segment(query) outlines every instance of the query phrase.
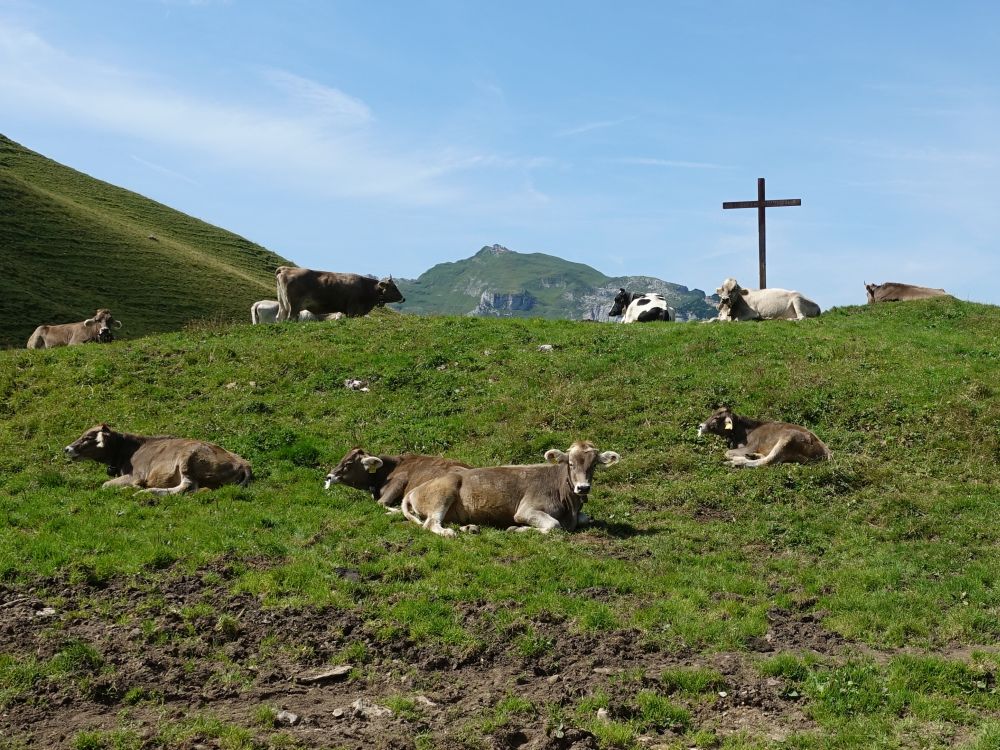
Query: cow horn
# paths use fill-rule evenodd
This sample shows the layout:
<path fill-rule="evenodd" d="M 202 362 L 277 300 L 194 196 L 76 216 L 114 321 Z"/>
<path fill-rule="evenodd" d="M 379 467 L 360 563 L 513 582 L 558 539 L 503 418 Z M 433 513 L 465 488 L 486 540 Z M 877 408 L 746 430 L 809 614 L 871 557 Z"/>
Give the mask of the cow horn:
<path fill-rule="evenodd" d="M 84 325 L 88 326 L 94 324 L 92 323 L 96 322 L 96 318 L 89 318 L 84 321 Z"/>
<path fill-rule="evenodd" d="M 119 330 L 123 325 L 121 321 L 117 319 L 114 319 L 115 327 Z"/>

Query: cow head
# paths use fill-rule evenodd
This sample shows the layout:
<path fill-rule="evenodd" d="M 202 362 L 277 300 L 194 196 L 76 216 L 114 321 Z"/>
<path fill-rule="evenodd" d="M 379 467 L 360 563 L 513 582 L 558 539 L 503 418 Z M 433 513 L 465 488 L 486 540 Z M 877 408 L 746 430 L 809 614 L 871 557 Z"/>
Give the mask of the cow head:
<path fill-rule="evenodd" d="M 590 492 L 593 473 L 598 466 L 610 466 L 620 461 L 620 455 L 613 451 L 598 452 L 597 448 L 589 441 L 577 441 L 572 444 L 567 452 L 556 449 L 549 449 L 544 455 L 546 461 L 555 464 L 566 464 L 568 468 L 569 481 L 574 493 L 578 495 L 586 495 Z"/>
<path fill-rule="evenodd" d="M 716 293 L 720 298 L 720 303 L 731 307 L 739 296 L 746 296 L 748 291 L 740 286 L 734 278 L 730 277 L 725 280 L 720 287 L 716 289 Z"/>
<path fill-rule="evenodd" d="M 377 283 L 376 287 L 379 300 L 379 304 L 396 303 L 400 303 L 405 302 L 405 299 L 394 282 L 391 276 L 386 280 L 382 280 Z"/>
<path fill-rule="evenodd" d="M 87 327 L 97 326 L 97 340 L 103 343 L 107 343 L 113 340 L 113 334 L 110 326 L 114 324 L 116 328 L 120 328 L 123 323 L 113 318 L 110 310 L 102 308 L 96 311 L 94 317 L 85 320 L 84 323 Z"/>
<path fill-rule="evenodd" d="M 362 448 L 354 448 L 346 454 L 342 460 L 325 476 L 324 489 L 328 489 L 335 484 L 343 484 L 356 489 L 367 489 L 371 486 L 374 475 L 383 464 L 382 458 L 366 453 Z"/>
<path fill-rule="evenodd" d="M 612 307 L 608 314 L 609 317 L 614 317 L 621 316 L 632 300 L 632 294 L 628 292 L 623 288 L 620 288 L 619 293 L 615 296 Z"/>
<path fill-rule="evenodd" d="M 867 296 L 867 302 L 871 304 L 875 303 L 875 293 L 878 288 L 878 285 L 865 283 L 865 285 Z"/>
<path fill-rule="evenodd" d="M 89 459 L 101 462 L 106 462 L 112 458 L 111 445 L 116 434 L 105 422 L 89 429 L 74 442 L 64 448 L 64 455 L 73 460 Z"/>
<path fill-rule="evenodd" d="M 738 417 L 727 407 L 722 407 L 715 410 L 709 418 L 698 426 L 698 435 L 713 434 L 724 437 L 731 434 L 735 427 L 735 421 Z"/>

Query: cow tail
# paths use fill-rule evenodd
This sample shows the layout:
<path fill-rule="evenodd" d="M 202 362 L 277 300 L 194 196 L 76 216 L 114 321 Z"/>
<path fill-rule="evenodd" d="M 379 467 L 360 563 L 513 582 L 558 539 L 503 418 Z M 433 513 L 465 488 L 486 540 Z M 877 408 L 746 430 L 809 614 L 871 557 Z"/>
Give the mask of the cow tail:
<path fill-rule="evenodd" d="M 276 320 L 279 322 L 286 320 L 290 317 L 290 307 L 287 294 L 287 283 L 284 272 L 286 268 L 284 265 L 276 269 L 276 291 L 279 307 Z"/>
<path fill-rule="evenodd" d="M 45 349 L 44 339 L 42 334 L 43 326 L 38 326 L 28 340 L 27 345 L 27 349 Z"/>
<path fill-rule="evenodd" d="M 422 526 L 424 519 L 420 519 L 412 510 L 410 502 L 410 497 L 412 490 L 406 493 L 403 498 L 401 504 L 401 511 L 406 518 L 412 522 Z"/>
<path fill-rule="evenodd" d="M 254 303 L 251 307 L 251 320 L 253 325 L 259 324 L 259 318 L 258 314 L 257 303 Z"/>
<path fill-rule="evenodd" d="M 242 487 L 246 487 L 250 484 L 253 479 L 253 474 L 251 466 L 248 464 L 244 464 L 241 478 L 237 484 Z"/>

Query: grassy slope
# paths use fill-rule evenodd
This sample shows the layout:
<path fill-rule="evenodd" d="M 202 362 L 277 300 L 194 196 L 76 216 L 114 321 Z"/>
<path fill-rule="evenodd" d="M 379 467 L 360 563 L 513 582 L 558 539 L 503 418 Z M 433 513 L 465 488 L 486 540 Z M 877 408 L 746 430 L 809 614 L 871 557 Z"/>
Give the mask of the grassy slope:
<path fill-rule="evenodd" d="M 326 325 L 212 327 L 114 345 L 0 355 L 0 575 L 10 580 L 79 573 L 95 579 L 157 570 L 175 560 L 192 567 L 225 554 L 271 562 L 249 569 L 237 585 L 275 602 L 313 602 L 360 609 L 373 628 L 464 647 L 474 638 L 455 611 L 462 603 L 500 602 L 497 628 L 553 613 L 569 617 L 569 630 L 636 628 L 636 646 L 672 649 L 739 649 L 767 629 L 766 613 L 774 607 L 821 612 L 825 627 L 878 649 L 995 646 L 1000 640 L 1000 525 L 1000 409 L 996 381 L 1000 342 L 1000 308 L 948 300 L 840 309 L 801 323 L 648 326 L 588 325 L 539 320 L 429 319 L 388 313 Z M 322 473 L 355 443 L 379 452 L 441 452 L 480 464 L 537 461 L 545 449 L 585 437 L 622 454 L 622 463 L 598 475 L 588 511 L 599 524 L 580 533 L 547 537 L 490 531 L 446 541 L 380 512 L 360 491 L 320 488 Z M 984 720 L 997 735 L 1000 698 L 991 677 L 946 698 L 938 682 L 910 679 L 909 656 L 830 667 L 781 655 L 761 669 L 797 681 L 807 711 L 828 733 L 824 742 L 803 738 L 784 747 L 903 747 L 900 719 L 917 735 L 933 720 L 971 738 Z M 258 479 L 254 486 L 140 505 L 128 493 L 96 489 L 105 477 L 102 466 L 63 463 L 60 448 L 101 419 L 121 429 L 197 436 L 216 441 L 252 460 Z M 830 464 L 736 471 L 723 467 L 721 440 L 697 438 L 694 427 L 720 401 L 746 414 L 807 424 L 833 448 Z M 371 379 L 372 393 L 347 392 L 340 383 L 348 376 Z M 337 566 L 359 569 L 362 582 L 341 579 Z M 945 658 L 921 665 L 939 672 L 954 666 Z M 537 352 L 539 343 L 556 344 L 554 353 Z"/>
<path fill-rule="evenodd" d="M 274 297 L 273 268 L 284 262 L 280 257 L 243 238 L 193 218 L 138 195 L 100 181 L 52 161 L 0 136 L 0 248 L 5 272 L 0 277 L 0 346 L 23 346 L 36 324 L 80 321 L 99 307 L 109 307 L 126 324 L 120 335 L 128 337 L 181 328 L 189 320 L 202 318 L 245 319 L 252 301 Z"/>

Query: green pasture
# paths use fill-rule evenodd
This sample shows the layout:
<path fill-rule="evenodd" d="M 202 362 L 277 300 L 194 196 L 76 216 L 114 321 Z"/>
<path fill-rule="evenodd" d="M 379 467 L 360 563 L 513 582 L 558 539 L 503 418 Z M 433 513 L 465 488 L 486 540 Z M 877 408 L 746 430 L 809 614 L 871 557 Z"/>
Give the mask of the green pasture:
<path fill-rule="evenodd" d="M 752 736 L 725 740 L 726 747 L 941 747 L 996 748 L 1000 739 L 996 644 L 1000 641 L 1000 379 L 1000 308 L 951 300 L 835 309 L 815 320 L 758 324 L 592 325 L 571 322 L 402 316 L 386 311 L 330 324 L 201 325 L 176 333 L 99 346 L 0 353 L 0 580 L 45 588 L 48 581 L 105 581 L 126 575 L 149 581 L 226 558 L 240 564 L 233 590 L 259 595 L 272 607 L 328 605 L 357 611 L 380 636 L 430 640 L 458 653 L 511 628 L 522 634 L 509 645 L 527 657 L 549 647 L 530 625 L 553 615 L 572 633 L 636 630 L 636 648 L 703 653 L 742 650 L 766 632 L 769 610 L 818 612 L 823 627 L 864 648 L 844 663 L 791 653 L 760 662 L 761 675 L 781 675 L 822 731 L 772 743 Z M 374 452 L 437 452 L 481 465 L 539 462 L 545 450 L 585 438 L 622 455 L 621 463 L 597 474 L 586 509 L 596 523 L 576 534 L 510 534 L 496 529 L 444 540 L 383 511 L 363 493 L 343 487 L 322 490 L 324 472 L 355 444 Z M 100 489 L 104 466 L 64 461 L 61 448 L 102 420 L 122 431 L 199 437 L 218 443 L 252 461 L 255 484 L 152 501 L 128 491 Z M 735 471 L 724 466 L 722 440 L 697 437 L 696 425 L 723 402 L 744 415 L 806 424 L 833 449 L 833 462 Z M 664 680 L 660 692 L 641 693 L 628 721 L 590 727 L 592 713 L 567 709 L 552 721 L 588 726 L 607 747 L 633 747 L 640 732 L 674 725 L 689 747 L 709 742 L 685 708 L 672 703 L 718 687 L 712 674 Z M 0 655 L 0 701 L 13 699 L 25 671 L 55 669 L 17 653 Z M 459 614 L 481 606 L 484 622 L 469 628 Z M 369 394 L 344 389 L 347 377 L 368 379 Z M 911 746 L 912 732 L 932 739 Z"/>

